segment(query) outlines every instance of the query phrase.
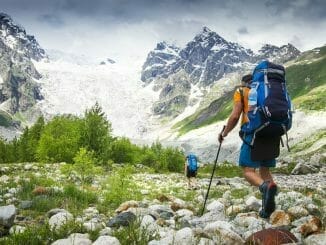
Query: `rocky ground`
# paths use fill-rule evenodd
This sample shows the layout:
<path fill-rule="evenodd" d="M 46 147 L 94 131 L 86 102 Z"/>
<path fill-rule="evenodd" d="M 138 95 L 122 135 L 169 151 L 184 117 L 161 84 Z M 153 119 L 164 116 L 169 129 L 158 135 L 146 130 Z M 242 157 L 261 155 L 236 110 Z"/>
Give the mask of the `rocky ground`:
<path fill-rule="evenodd" d="M 213 182 L 204 215 L 200 215 L 209 181 L 207 177 L 198 179 L 198 189 L 188 190 L 186 179 L 180 174 L 155 174 L 144 168 L 137 168 L 136 172 L 127 172 L 121 167 L 108 171 L 103 169 L 87 184 L 83 183 L 76 173 L 71 172 L 68 174 L 64 171 L 66 164 L 45 164 L 30 163 L 28 164 L 0 165 L 0 244 L 19 244 L 23 241 L 28 244 L 52 244 L 56 245 L 71 244 L 195 244 L 243 244 L 253 242 L 257 237 L 262 241 L 277 239 L 279 245 L 283 241 L 301 244 L 324 244 L 326 234 L 324 229 L 326 205 L 326 176 L 324 172 L 302 175 L 287 175 L 277 174 L 275 178 L 280 189 L 276 199 L 277 209 L 269 219 L 261 219 L 257 213 L 261 207 L 260 193 L 257 189 L 248 185 L 242 178 L 236 177 L 232 178 L 216 177 Z"/>

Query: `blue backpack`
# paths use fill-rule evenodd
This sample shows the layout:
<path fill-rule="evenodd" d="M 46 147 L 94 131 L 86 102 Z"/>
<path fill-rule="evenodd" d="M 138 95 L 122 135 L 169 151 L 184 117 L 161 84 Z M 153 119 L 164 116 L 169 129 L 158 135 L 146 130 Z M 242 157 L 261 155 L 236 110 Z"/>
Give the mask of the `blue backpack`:
<path fill-rule="evenodd" d="M 189 171 L 192 172 L 196 172 L 198 168 L 197 159 L 197 157 L 193 154 L 189 154 L 187 157 Z"/>
<path fill-rule="evenodd" d="M 285 70 L 283 66 L 272 63 L 268 61 L 263 61 L 255 67 L 253 74 L 253 80 L 250 85 L 249 98 L 248 97 L 249 107 L 248 116 L 249 122 L 242 125 L 240 135 L 244 142 L 252 146 L 253 146 L 256 137 L 270 137 L 281 136 L 285 134 L 288 142 L 287 131 L 292 127 L 292 122 L 291 101 L 286 87 L 285 74 Z M 245 142 L 246 135 L 252 135 L 251 142 Z M 255 105 L 251 111 L 250 108 L 253 100 Z M 255 98 L 251 98 L 251 91 L 253 96 Z M 289 150 L 288 143 L 287 146 Z"/>

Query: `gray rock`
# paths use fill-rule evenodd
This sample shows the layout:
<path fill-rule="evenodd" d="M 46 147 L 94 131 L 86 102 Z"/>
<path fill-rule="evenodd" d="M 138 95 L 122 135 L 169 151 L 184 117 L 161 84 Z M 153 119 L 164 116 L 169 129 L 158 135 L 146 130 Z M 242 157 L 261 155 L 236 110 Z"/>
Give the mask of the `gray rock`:
<path fill-rule="evenodd" d="M 0 206 L 0 225 L 5 226 L 3 227 L 9 228 L 13 225 L 14 221 L 17 211 L 16 207 L 13 205 L 9 205 L 7 206 Z"/>
<path fill-rule="evenodd" d="M 204 228 L 204 232 L 210 237 L 218 244 L 244 244 L 244 240 L 234 231 L 235 229 L 230 223 L 223 221 L 218 221 L 209 224 Z"/>
<path fill-rule="evenodd" d="M 88 234 L 74 233 L 67 238 L 65 239 L 60 239 L 52 243 L 51 245 L 91 245 L 92 243 L 93 242 L 89 239 L 89 235 Z"/>
<path fill-rule="evenodd" d="M 311 235 L 307 237 L 304 241 L 304 244 L 315 245 L 325 245 L 326 238 L 326 234 L 325 232 L 321 234 L 319 234 Z"/>
<path fill-rule="evenodd" d="M 208 205 L 207 206 L 207 210 L 209 211 L 216 212 L 220 212 L 224 211 L 224 204 L 216 200 L 215 200 Z"/>
<path fill-rule="evenodd" d="M 136 215 L 131 212 L 128 211 L 126 212 L 121 213 L 114 217 L 109 220 L 107 224 L 108 227 L 112 227 L 127 226 L 135 220 L 136 220 Z"/>
<path fill-rule="evenodd" d="M 67 223 L 69 221 L 73 220 L 73 215 L 68 212 L 61 212 L 51 216 L 51 218 L 49 220 L 49 225 L 52 230 L 54 229 L 58 229 L 63 225 Z"/>
<path fill-rule="evenodd" d="M 47 215 L 49 218 L 56 214 L 60 213 L 64 213 L 68 212 L 64 209 L 54 208 L 56 209 L 51 209 L 51 210 L 47 212 Z"/>
<path fill-rule="evenodd" d="M 32 207 L 33 203 L 33 201 L 27 200 L 23 200 L 25 201 L 21 201 L 19 205 L 19 208 L 22 209 L 28 209 Z"/>
<path fill-rule="evenodd" d="M 11 227 L 9 231 L 9 234 L 16 234 L 23 233 L 26 229 L 26 227 L 17 225 L 15 225 Z"/>
<path fill-rule="evenodd" d="M 318 173 L 319 169 L 309 164 L 305 163 L 298 163 L 295 167 L 291 172 L 291 174 L 295 174 L 293 175 L 299 174 L 306 175 L 304 174 Z"/>
<path fill-rule="evenodd" d="M 245 201 L 246 207 L 248 210 L 259 211 L 259 210 L 261 207 L 261 200 L 260 200 L 253 196 L 251 196 Z"/>
<path fill-rule="evenodd" d="M 101 236 L 91 245 L 120 245 L 120 244 L 119 240 L 115 237 L 111 236 Z"/>
<path fill-rule="evenodd" d="M 190 228 L 187 227 L 177 231 L 175 237 L 175 244 L 187 244 L 191 245 L 192 244 L 196 244 L 195 238 L 193 232 L 191 228 Z"/>

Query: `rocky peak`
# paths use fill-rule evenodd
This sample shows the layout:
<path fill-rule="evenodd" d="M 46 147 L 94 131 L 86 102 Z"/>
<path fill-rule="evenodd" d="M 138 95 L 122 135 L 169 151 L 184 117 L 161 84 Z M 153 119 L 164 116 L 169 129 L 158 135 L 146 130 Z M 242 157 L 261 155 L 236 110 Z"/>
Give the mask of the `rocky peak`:
<path fill-rule="evenodd" d="M 28 35 L 23 27 L 14 22 L 9 15 L 4 13 L 0 13 L 0 37 L 5 44 L 7 46 L 11 49 L 15 50 L 27 57 L 33 59 L 37 61 L 47 58 L 44 50 L 40 46 L 33 35 Z"/>
<path fill-rule="evenodd" d="M 295 47 L 291 44 L 289 43 L 286 45 L 284 45 L 280 47 L 274 45 L 268 44 L 266 44 L 259 50 L 258 55 L 258 59 L 267 59 L 273 62 L 280 63 L 284 63 L 290 60 L 299 56 L 301 52 Z"/>

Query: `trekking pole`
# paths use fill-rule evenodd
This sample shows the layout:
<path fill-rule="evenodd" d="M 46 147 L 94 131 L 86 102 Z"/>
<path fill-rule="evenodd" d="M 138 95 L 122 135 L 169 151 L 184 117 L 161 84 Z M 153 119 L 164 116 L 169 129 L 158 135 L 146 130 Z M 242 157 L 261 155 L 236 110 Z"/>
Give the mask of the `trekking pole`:
<path fill-rule="evenodd" d="M 210 180 L 210 181 L 206 195 L 205 199 L 204 204 L 201 215 L 203 215 L 205 208 L 206 204 L 210 189 L 212 181 L 216 167 L 217 162 L 220 150 L 222 143 L 222 141 L 219 145 L 218 150 L 215 161 L 212 173 Z M 222 130 L 221 132 L 222 134 L 225 128 L 225 125 L 224 125 Z"/>

